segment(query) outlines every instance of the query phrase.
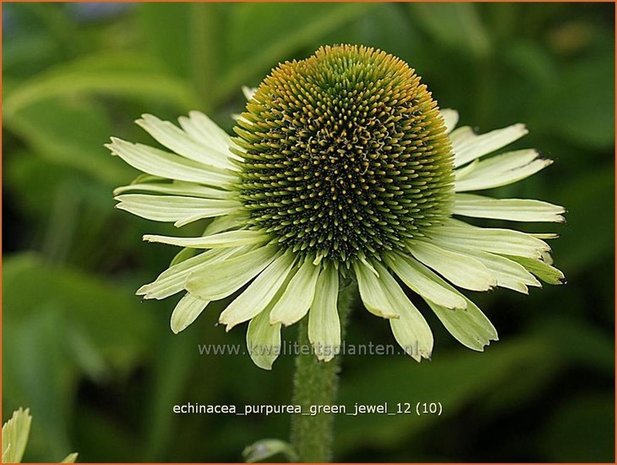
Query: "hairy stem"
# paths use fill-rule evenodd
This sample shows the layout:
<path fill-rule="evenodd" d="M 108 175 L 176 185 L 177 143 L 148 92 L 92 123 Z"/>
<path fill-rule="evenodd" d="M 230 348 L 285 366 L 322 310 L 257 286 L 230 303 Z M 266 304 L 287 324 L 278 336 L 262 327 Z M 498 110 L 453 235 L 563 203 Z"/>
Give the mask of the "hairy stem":
<path fill-rule="evenodd" d="M 296 369 L 294 377 L 294 385 L 293 404 L 302 406 L 302 411 L 307 412 L 311 406 L 330 405 L 336 402 L 338 387 L 338 375 L 340 370 L 341 356 L 339 355 L 329 362 L 320 362 L 313 353 L 307 354 L 302 350 L 296 357 Z M 332 451 L 334 435 L 334 418 L 333 414 L 318 413 L 314 415 L 296 415 L 292 416 L 291 443 L 301 462 L 327 462 L 332 460 Z M 340 290 L 338 302 L 338 307 L 343 340 L 348 317 L 356 290 L 355 286 L 350 285 Z M 308 333 L 308 318 L 304 318 L 299 325 L 299 331 L 298 344 L 300 348 L 309 346 Z"/>

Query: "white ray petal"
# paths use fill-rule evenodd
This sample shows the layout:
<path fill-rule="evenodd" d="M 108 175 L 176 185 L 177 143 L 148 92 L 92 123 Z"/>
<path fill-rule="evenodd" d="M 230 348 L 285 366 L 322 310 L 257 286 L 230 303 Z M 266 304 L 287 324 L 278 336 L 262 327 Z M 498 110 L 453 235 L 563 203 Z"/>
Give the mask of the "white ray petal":
<path fill-rule="evenodd" d="M 269 239 L 268 235 L 261 231 L 245 230 L 235 230 L 199 237 L 176 237 L 153 235 L 144 235 L 143 239 L 147 241 L 192 248 L 200 248 L 204 249 L 211 248 L 218 248 L 235 247 L 243 245 L 253 245 L 263 243 Z"/>
<path fill-rule="evenodd" d="M 529 199 L 496 199 L 477 195 L 467 194 L 456 194 L 453 210 L 453 214 L 471 217 L 480 218 L 500 219 L 514 221 L 537 222 L 565 222 L 563 214 L 566 210 L 560 206 L 541 201 Z"/>
<path fill-rule="evenodd" d="M 440 285 L 434 278 L 435 274 L 412 257 L 404 254 L 393 253 L 386 256 L 386 262 L 389 266 L 410 289 L 423 297 L 433 301 L 440 305 L 449 308 L 459 308 L 463 309 L 467 306 L 465 300 L 459 295 Z"/>
<path fill-rule="evenodd" d="M 433 242 L 446 247 L 451 246 L 466 248 L 472 248 L 502 255 L 511 255 L 532 258 L 540 258 L 543 253 L 551 251 L 549 245 L 540 239 L 519 231 L 497 228 L 482 228 L 470 225 L 464 222 L 450 219 L 445 222 L 443 226 L 433 228 L 428 235 Z"/>
<path fill-rule="evenodd" d="M 141 144 L 135 144 L 116 138 L 112 138 L 112 143 L 105 146 L 115 155 L 119 156 L 130 165 L 148 174 L 176 180 L 200 183 L 219 188 L 224 188 L 235 181 L 235 176 L 228 171 L 204 165 L 158 149 Z"/>
<path fill-rule="evenodd" d="M 461 179 L 460 177 L 456 177 L 455 182 L 455 192 L 461 192 L 489 189 L 514 183 L 530 176 L 550 165 L 553 161 L 546 159 L 540 159 L 537 151 L 531 149 L 505 153 L 481 161 Z"/>
<path fill-rule="evenodd" d="M 489 290 L 497 284 L 495 279 L 486 267 L 479 261 L 469 255 L 451 251 L 436 245 L 433 241 L 423 240 L 408 241 L 408 247 L 411 253 L 416 259 L 434 270 L 456 285 L 469 290 L 482 291 Z"/>
<path fill-rule="evenodd" d="M 296 272 L 284 291 L 281 297 L 275 305 L 270 313 L 270 320 L 271 324 L 281 323 L 286 326 L 295 323 L 305 316 L 308 311 L 314 299 L 317 281 L 321 267 L 313 265 L 312 261 L 307 259 Z"/>
<path fill-rule="evenodd" d="M 260 313 L 271 303 L 281 288 L 286 282 L 292 268 L 294 257 L 293 253 L 287 252 L 276 259 L 261 273 L 255 279 L 221 314 L 219 318 L 219 323 L 226 325 L 227 332 L 236 325 L 248 320 Z"/>
<path fill-rule="evenodd" d="M 161 120 L 153 115 L 145 114 L 136 123 L 149 133 L 152 137 L 160 143 L 174 152 L 196 162 L 224 169 L 231 168 L 227 155 L 227 151 L 222 151 L 193 138 L 186 132 L 182 130 L 170 122 Z"/>
<path fill-rule="evenodd" d="M 178 303 L 172 313 L 170 323 L 171 330 L 176 334 L 182 331 L 192 324 L 203 311 L 210 302 L 195 297 L 188 293 L 186 293 Z"/>
<path fill-rule="evenodd" d="M 230 191 L 213 188 L 193 183 L 177 181 L 171 182 L 150 182 L 136 183 L 116 188 L 113 192 L 114 195 L 137 191 L 140 192 L 151 192 L 158 193 L 181 196 L 197 197 L 213 199 L 233 199 L 235 194 Z"/>
<path fill-rule="evenodd" d="M 446 133 L 450 133 L 454 130 L 459 119 L 459 114 L 456 110 L 450 109 L 442 109 L 440 111 L 445 123 L 446 127 Z"/>
<path fill-rule="evenodd" d="M 529 132 L 523 124 L 516 124 L 505 128 L 492 131 L 481 135 L 477 135 L 467 126 L 456 129 L 450 134 L 454 152 L 454 166 L 459 167 L 471 161 L 493 152 L 517 140 Z"/>
<path fill-rule="evenodd" d="M 271 324 L 269 318 L 269 308 L 267 308 L 249 321 L 246 337 L 247 347 L 251 358 L 256 365 L 261 368 L 266 370 L 270 370 L 274 362 L 280 353 L 281 345 L 281 323 Z"/>
<path fill-rule="evenodd" d="M 340 349 L 341 341 L 341 329 L 337 306 L 339 283 L 338 273 L 334 266 L 326 265 L 321 272 L 317 284 L 317 291 L 309 312 L 308 329 L 308 336 L 309 340 L 313 346 L 314 352 L 318 359 L 326 362 L 331 360 Z"/>
<path fill-rule="evenodd" d="M 433 347 L 433 336 L 430 327 L 420 312 L 407 297 L 392 275 L 379 263 L 375 263 L 376 269 L 380 276 L 379 280 L 383 290 L 392 308 L 396 308 L 399 318 L 389 320 L 393 334 L 399 344 L 407 354 L 419 362 L 423 358 L 430 358 Z"/>
<path fill-rule="evenodd" d="M 213 249 L 190 258 L 173 265 L 159 275 L 154 282 L 142 286 L 137 292 L 138 295 L 142 295 L 147 299 L 162 299 L 181 291 L 183 289 L 187 279 L 190 274 L 199 270 L 206 269 L 214 264 L 224 260 L 246 252 L 249 248 L 245 246 L 234 249 Z"/>
<path fill-rule="evenodd" d="M 188 278 L 185 287 L 190 293 L 205 300 L 217 300 L 225 298 L 235 292 L 255 277 L 274 260 L 277 252 L 275 247 L 269 246 L 263 246 L 243 254 L 212 265 L 205 269 L 194 272 Z"/>
<path fill-rule="evenodd" d="M 224 200 L 174 196 L 160 196 L 144 194 L 125 194 L 114 197 L 119 202 L 115 208 L 127 211 L 138 216 L 155 221 L 168 222 L 174 222 L 177 227 L 199 219 L 225 215 L 233 213 L 241 207 L 240 203 L 234 200 Z"/>
<path fill-rule="evenodd" d="M 358 262 L 354 262 L 353 267 L 358 283 L 360 295 L 363 303 L 367 310 L 377 316 L 385 318 L 399 318 L 397 309 L 393 307 L 386 295 L 380 283 L 379 278 L 373 270 L 371 265 L 370 267 Z"/>

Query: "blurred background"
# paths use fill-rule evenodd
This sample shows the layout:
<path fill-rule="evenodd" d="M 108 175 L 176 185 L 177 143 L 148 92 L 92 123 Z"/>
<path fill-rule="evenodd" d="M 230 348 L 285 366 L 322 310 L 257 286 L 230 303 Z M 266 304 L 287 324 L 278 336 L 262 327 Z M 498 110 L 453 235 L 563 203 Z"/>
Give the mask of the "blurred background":
<path fill-rule="evenodd" d="M 243 447 L 265 437 L 288 438 L 289 417 L 178 416 L 170 411 L 175 403 L 283 404 L 291 401 L 292 358 L 281 357 L 271 372 L 261 371 L 245 356 L 199 356 L 197 343 L 244 343 L 244 327 L 227 334 L 215 325 L 218 309 L 210 309 L 182 335 L 172 336 L 168 319 L 176 300 L 140 302 L 133 292 L 164 269 L 177 251 L 174 247 L 141 243 L 143 233 L 174 234 L 173 227 L 140 219 L 113 208 L 112 188 L 129 182 L 137 173 L 102 148 L 111 136 L 152 143 L 133 122 L 145 111 L 170 120 L 195 108 L 206 112 L 228 131 L 244 105 L 240 86 L 255 86 L 279 61 L 306 57 L 322 44 L 355 43 L 379 47 L 406 60 L 424 79 L 441 106 L 460 109 L 461 121 L 484 131 L 524 121 L 532 132 L 516 146 L 537 148 L 557 162 L 538 176 L 493 192 L 495 196 L 538 198 L 568 207 L 567 225 L 536 225 L 530 230 L 562 234 L 553 244 L 556 261 L 568 278 L 567 286 L 533 289 L 528 297 L 505 290 L 473 296 L 498 328 L 501 338 L 482 354 L 467 350 L 450 337 L 430 312 L 425 312 L 437 339 L 432 361 L 418 364 L 405 356 L 344 358 L 340 399 L 342 403 L 442 401 L 442 417 L 390 416 L 336 417 L 336 460 L 341 461 L 614 461 L 614 4 L 203 4 L 3 3 L 3 422 L 17 406 L 30 407 L 34 420 L 26 461 L 57 460 L 76 450 L 80 461 L 240 461 Z M 356 309 L 347 340 L 352 343 L 394 343 L 388 324 Z M 283 333 L 288 340 L 296 339 L 294 326 Z"/>

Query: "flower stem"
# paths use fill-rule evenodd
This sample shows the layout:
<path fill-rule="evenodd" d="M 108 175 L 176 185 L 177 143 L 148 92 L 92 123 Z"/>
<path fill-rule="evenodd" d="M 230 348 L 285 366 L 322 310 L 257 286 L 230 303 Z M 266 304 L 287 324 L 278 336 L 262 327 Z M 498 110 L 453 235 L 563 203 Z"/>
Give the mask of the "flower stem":
<path fill-rule="evenodd" d="M 305 353 L 303 347 L 309 347 L 310 343 L 308 339 L 308 318 L 304 318 L 299 325 L 298 345 L 301 351 L 296 357 L 296 369 L 294 377 L 294 385 L 293 404 L 302 406 L 302 412 L 308 412 L 311 406 L 332 405 L 336 400 L 338 388 L 338 374 L 340 370 L 341 355 L 337 355 L 334 359 L 328 362 L 321 362 L 311 353 Z M 319 413 L 315 415 L 292 415 L 291 436 L 291 443 L 301 462 L 327 462 L 332 460 L 332 450 L 334 435 L 333 425 L 335 417 L 331 414 Z M 349 285 L 340 290 L 338 304 L 342 340 L 344 340 L 346 324 L 355 293 L 355 286 Z"/>

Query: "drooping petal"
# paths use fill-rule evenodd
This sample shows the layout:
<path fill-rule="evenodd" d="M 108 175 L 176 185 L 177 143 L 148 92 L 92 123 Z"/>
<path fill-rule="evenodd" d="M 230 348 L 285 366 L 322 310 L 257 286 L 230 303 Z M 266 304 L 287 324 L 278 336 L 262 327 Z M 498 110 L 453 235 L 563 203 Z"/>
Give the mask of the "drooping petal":
<path fill-rule="evenodd" d="M 158 149 L 141 144 L 135 144 L 116 138 L 112 138 L 112 143 L 105 146 L 114 154 L 120 156 L 125 162 L 143 172 L 156 176 L 183 181 L 201 183 L 216 187 L 224 187 L 233 183 L 236 179 L 230 172 L 204 165 Z"/>
<path fill-rule="evenodd" d="M 331 360 L 340 348 L 341 342 L 341 329 L 337 306 L 339 284 L 338 273 L 334 266 L 328 265 L 322 269 L 317 282 L 317 291 L 309 312 L 308 329 L 308 336 L 309 340 L 313 346 L 314 352 L 318 359 L 326 362 Z"/>
<path fill-rule="evenodd" d="M 497 284 L 495 279 L 489 271 L 482 263 L 471 256 L 446 249 L 425 240 L 408 241 L 408 246 L 411 253 L 416 259 L 439 273 L 452 283 L 469 290 L 482 291 L 489 290 Z"/>
<path fill-rule="evenodd" d="M 380 264 L 376 262 L 375 266 L 380 276 L 380 283 L 383 288 L 384 292 L 392 307 L 397 309 L 399 318 L 389 320 L 393 334 L 399 344 L 407 354 L 419 362 L 423 358 L 430 358 L 433 346 L 433 336 L 428 324 L 420 312 L 407 297 L 396 281 L 388 271 Z"/>
<path fill-rule="evenodd" d="M 470 300 L 466 298 L 467 302 L 467 306 L 466 310 L 445 308 L 427 300 L 428 304 L 451 335 L 457 339 L 460 343 L 469 348 L 478 351 L 483 351 L 485 346 L 498 339 L 497 331 L 483 312 Z"/>
<path fill-rule="evenodd" d="M 179 227 L 194 221 L 201 219 L 225 215 L 233 213 L 241 208 L 241 204 L 234 200 L 224 200 L 177 196 L 162 196 L 143 194 L 125 194 L 114 197 L 119 202 L 115 207 L 138 216 L 155 221 L 168 222 L 174 222 L 175 226 Z"/>
<path fill-rule="evenodd" d="M 213 249 L 182 261 L 171 266 L 160 274 L 154 282 L 144 285 L 137 291 L 137 295 L 143 295 L 145 299 L 162 299 L 170 296 L 182 290 L 187 279 L 190 274 L 213 265 L 218 262 L 246 252 L 249 247 L 241 247 L 233 249 Z"/>
<path fill-rule="evenodd" d="M 460 343 L 469 348 L 478 351 L 483 351 L 484 347 L 492 341 L 498 341 L 498 336 L 496 330 L 490 321 L 476 305 L 444 280 L 436 276 L 435 279 L 443 286 L 462 297 L 467 303 L 466 309 L 450 309 L 437 304 L 425 298 L 424 299 L 434 312 L 451 335 L 457 339 Z"/>
<path fill-rule="evenodd" d="M 505 128 L 496 130 L 480 135 L 475 134 L 471 128 L 467 126 L 459 128 L 453 131 L 450 136 L 452 142 L 454 154 L 454 166 L 459 167 L 471 161 L 493 152 L 517 140 L 529 132 L 523 124 L 516 124 Z"/>
<path fill-rule="evenodd" d="M 266 309 L 250 320 L 248 327 L 246 336 L 247 346 L 250 356 L 254 363 L 259 367 L 266 370 L 271 370 L 272 365 L 280 353 L 281 343 L 281 323 L 271 324 L 269 316 L 268 307 Z"/>
<path fill-rule="evenodd" d="M 358 283 L 361 299 L 367 310 L 377 316 L 385 318 L 398 318 L 397 308 L 393 308 L 384 291 L 380 283 L 379 278 L 370 268 L 362 263 L 354 262 L 353 267 Z"/>
<path fill-rule="evenodd" d="M 435 274 L 412 257 L 404 254 L 394 253 L 386 255 L 386 263 L 409 288 L 423 297 L 433 301 L 447 308 L 459 308 L 464 309 L 466 306 L 466 301 L 458 294 L 453 292 L 439 284 L 438 280 L 434 279 Z"/>
<path fill-rule="evenodd" d="M 453 245 L 457 247 L 472 248 L 502 255 L 511 255 L 532 258 L 540 258 L 543 253 L 551 251 L 549 245 L 542 240 L 525 233 L 508 229 L 476 227 L 460 221 L 452 220 L 447 220 L 444 225 L 430 230 L 429 237 L 435 244 L 444 246 Z"/>
<path fill-rule="evenodd" d="M 292 268 L 294 257 L 293 253 L 288 252 L 283 254 L 276 259 L 247 287 L 245 291 L 230 304 L 221 314 L 219 318 L 219 323 L 226 325 L 227 332 L 236 325 L 248 320 L 252 318 L 263 311 L 272 301 L 281 288 L 286 282 Z"/>
<path fill-rule="evenodd" d="M 276 257 L 277 249 L 271 246 L 263 246 L 224 261 L 215 263 L 206 269 L 200 269 L 189 276 L 185 286 L 190 293 L 204 300 L 218 300 L 227 297 L 242 287 L 260 273 Z"/>
<path fill-rule="evenodd" d="M 153 115 L 145 114 L 136 123 L 148 132 L 157 141 L 174 152 L 196 162 L 224 169 L 232 167 L 227 157 L 228 150 L 224 151 L 202 143 L 197 139 L 192 138 L 189 134 L 168 121 L 163 121 Z"/>
<path fill-rule="evenodd" d="M 455 192 L 463 192 L 495 188 L 514 183 L 530 176 L 550 165 L 553 161 L 546 159 L 540 159 L 537 151 L 533 150 L 522 150 L 501 154 L 479 162 L 475 165 L 474 169 L 469 171 L 463 178 L 457 177 L 455 181 Z"/>
<path fill-rule="evenodd" d="M 175 245 L 183 247 L 207 249 L 212 248 L 222 248 L 235 247 L 245 245 L 254 245 L 263 243 L 269 239 L 268 235 L 261 231 L 249 230 L 234 230 L 205 236 L 188 238 L 184 237 L 177 237 L 154 235 L 144 235 L 143 240 L 150 242 L 154 242 Z"/>
<path fill-rule="evenodd" d="M 196 319 L 203 311 L 209 303 L 209 302 L 193 296 L 189 293 L 186 293 L 178 303 L 172 313 L 170 323 L 171 330 L 176 334 L 182 331 L 195 321 Z"/>
<path fill-rule="evenodd" d="M 478 195 L 466 194 L 456 194 L 453 210 L 453 214 L 471 217 L 509 220 L 514 221 L 537 222 L 564 222 L 564 218 L 562 215 L 565 211 L 564 207 L 536 200 L 526 199 L 495 199 Z"/>
<path fill-rule="evenodd" d="M 297 322 L 306 315 L 314 299 L 317 281 L 321 267 L 313 265 L 312 261 L 307 259 L 296 272 L 284 291 L 281 297 L 275 305 L 270 313 L 270 321 L 272 324 L 281 323 L 287 326 Z"/>

